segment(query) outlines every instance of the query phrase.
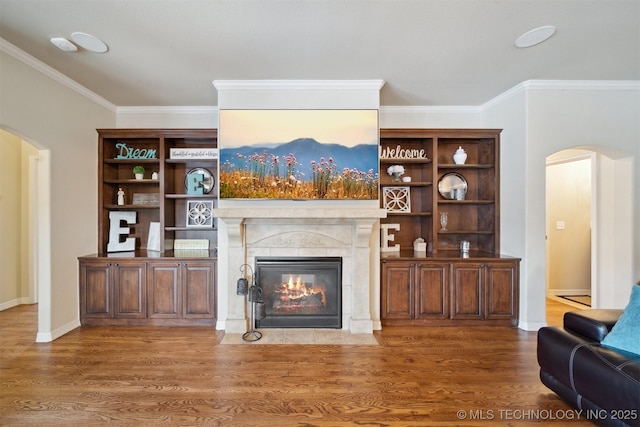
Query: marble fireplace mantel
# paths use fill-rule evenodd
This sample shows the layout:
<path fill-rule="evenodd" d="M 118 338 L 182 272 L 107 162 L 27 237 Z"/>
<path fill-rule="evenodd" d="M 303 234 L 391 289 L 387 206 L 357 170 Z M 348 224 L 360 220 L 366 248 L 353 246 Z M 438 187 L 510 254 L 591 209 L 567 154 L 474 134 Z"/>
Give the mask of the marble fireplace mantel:
<path fill-rule="evenodd" d="M 371 309 L 379 289 L 378 276 L 374 273 L 378 265 L 371 262 L 377 257 L 377 243 L 372 244 L 372 236 L 379 230 L 375 226 L 380 218 L 386 217 L 386 210 L 378 208 L 343 206 L 281 207 L 252 205 L 243 207 L 222 207 L 214 210 L 214 216 L 225 224 L 227 246 L 220 249 L 218 255 L 222 264 L 235 271 L 237 267 L 246 264 L 252 265 L 255 256 L 308 255 L 343 256 L 343 328 L 353 333 L 372 333 L 374 328 Z M 227 317 L 225 323 L 225 331 L 229 333 L 241 333 L 247 330 L 248 323 L 244 298 L 236 295 L 236 277 L 228 277 Z"/>

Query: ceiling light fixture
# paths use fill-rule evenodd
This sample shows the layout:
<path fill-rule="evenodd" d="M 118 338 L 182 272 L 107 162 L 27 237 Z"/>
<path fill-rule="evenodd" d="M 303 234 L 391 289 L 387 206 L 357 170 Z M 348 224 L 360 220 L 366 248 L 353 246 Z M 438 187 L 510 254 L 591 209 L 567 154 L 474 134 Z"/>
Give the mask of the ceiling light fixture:
<path fill-rule="evenodd" d="M 544 26 L 537 28 L 533 29 L 525 33 L 516 39 L 515 46 L 519 48 L 528 48 L 543 42 L 550 38 L 555 33 L 556 29 L 554 26 Z"/>
<path fill-rule="evenodd" d="M 61 50 L 67 52 L 74 52 L 78 50 L 77 46 L 65 38 L 61 37 L 54 37 L 50 39 L 51 43 Z"/>
<path fill-rule="evenodd" d="M 107 45 L 102 41 L 94 36 L 93 35 L 81 32 L 75 32 L 71 34 L 72 40 L 80 46 L 85 49 L 92 52 L 99 53 L 104 53 L 108 51 Z"/>

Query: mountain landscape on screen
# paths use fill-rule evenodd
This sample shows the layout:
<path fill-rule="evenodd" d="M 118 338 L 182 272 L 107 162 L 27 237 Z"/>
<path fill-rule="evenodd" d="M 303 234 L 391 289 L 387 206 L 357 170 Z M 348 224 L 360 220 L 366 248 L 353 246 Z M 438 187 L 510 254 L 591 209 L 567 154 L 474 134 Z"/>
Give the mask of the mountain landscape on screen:
<path fill-rule="evenodd" d="M 376 141 L 371 144 L 361 144 L 350 147 L 339 144 L 320 142 L 313 138 L 298 138 L 291 141 L 280 143 L 269 143 L 229 148 L 220 148 L 220 198 L 330 199 L 357 199 L 370 200 L 378 198 L 378 145 Z"/>

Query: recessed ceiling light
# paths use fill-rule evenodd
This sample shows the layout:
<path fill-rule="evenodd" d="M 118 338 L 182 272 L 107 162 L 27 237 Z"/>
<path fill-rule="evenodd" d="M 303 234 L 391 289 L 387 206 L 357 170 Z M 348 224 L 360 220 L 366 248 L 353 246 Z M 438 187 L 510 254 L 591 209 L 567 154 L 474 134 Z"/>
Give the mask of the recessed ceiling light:
<path fill-rule="evenodd" d="M 107 52 L 108 48 L 106 44 L 102 41 L 94 36 L 86 33 L 80 32 L 75 32 L 71 34 L 71 39 L 83 48 L 92 52 L 99 53 L 103 53 Z"/>
<path fill-rule="evenodd" d="M 536 28 L 525 33 L 516 39 L 515 46 L 519 48 L 525 48 L 533 46 L 543 42 L 550 38 L 554 34 L 557 29 L 553 26 L 541 26 L 543 27 Z"/>
<path fill-rule="evenodd" d="M 54 37 L 50 39 L 51 43 L 53 44 L 61 50 L 67 52 L 74 52 L 78 50 L 76 46 L 71 42 L 65 38 L 61 37 Z"/>

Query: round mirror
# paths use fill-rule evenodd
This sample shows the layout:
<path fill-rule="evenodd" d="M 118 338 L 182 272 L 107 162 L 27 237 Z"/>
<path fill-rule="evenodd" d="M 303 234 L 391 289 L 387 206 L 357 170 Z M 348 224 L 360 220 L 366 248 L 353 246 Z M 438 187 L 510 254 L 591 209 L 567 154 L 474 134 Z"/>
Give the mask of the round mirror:
<path fill-rule="evenodd" d="M 215 183 L 215 179 L 209 170 L 202 168 L 194 168 L 189 171 L 187 175 L 185 175 L 185 188 L 188 188 L 188 174 L 199 174 L 203 175 L 203 177 L 201 185 L 205 194 L 209 194 L 213 190 Z"/>
<path fill-rule="evenodd" d="M 438 190 L 443 198 L 451 200 L 464 200 L 467 190 L 467 181 L 463 176 L 457 173 L 448 173 L 441 177 L 438 183 Z"/>

